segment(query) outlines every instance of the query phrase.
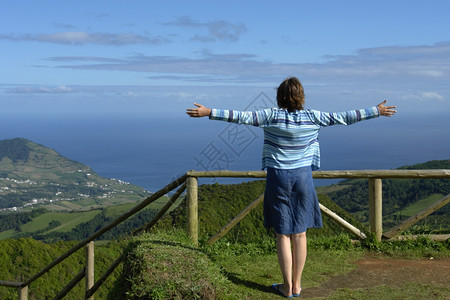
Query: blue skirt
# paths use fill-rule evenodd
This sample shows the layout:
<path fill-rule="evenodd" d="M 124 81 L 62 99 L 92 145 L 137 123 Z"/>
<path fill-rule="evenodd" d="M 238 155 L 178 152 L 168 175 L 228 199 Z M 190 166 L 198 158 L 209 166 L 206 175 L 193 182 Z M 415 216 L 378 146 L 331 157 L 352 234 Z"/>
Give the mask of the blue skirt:
<path fill-rule="evenodd" d="M 309 228 L 322 228 L 322 219 L 318 200 L 313 181 L 311 167 L 302 167 L 295 169 L 283 169 L 267 168 L 267 178 L 264 199 L 264 224 L 269 230 L 272 226 L 276 234 L 292 234 L 304 232 Z"/>

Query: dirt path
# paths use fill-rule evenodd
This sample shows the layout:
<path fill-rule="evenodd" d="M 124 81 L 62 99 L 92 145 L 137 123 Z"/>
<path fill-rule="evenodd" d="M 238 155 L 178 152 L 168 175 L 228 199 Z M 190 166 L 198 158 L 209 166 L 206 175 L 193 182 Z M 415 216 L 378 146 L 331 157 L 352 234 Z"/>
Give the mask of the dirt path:
<path fill-rule="evenodd" d="M 344 275 L 333 277 L 318 287 L 305 289 L 302 293 L 302 298 L 328 297 L 335 289 L 344 288 L 355 289 L 371 287 L 384 286 L 400 287 L 406 283 L 425 283 L 437 286 L 450 287 L 450 259 L 429 260 L 431 259 L 412 260 L 367 257 L 358 261 L 356 269 Z"/>

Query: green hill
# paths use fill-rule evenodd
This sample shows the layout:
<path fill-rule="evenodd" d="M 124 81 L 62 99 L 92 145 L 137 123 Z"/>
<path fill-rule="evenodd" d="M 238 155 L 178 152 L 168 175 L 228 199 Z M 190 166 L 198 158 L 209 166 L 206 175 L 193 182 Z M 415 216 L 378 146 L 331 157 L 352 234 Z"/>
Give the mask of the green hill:
<path fill-rule="evenodd" d="M 66 158 L 51 149 L 22 138 L 13 139 L 0 141 L 0 211 L 16 211 L 38 206 L 45 207 L 50 210 L 84 210 L 130 202 L 135 202 L 148 196 L 149 192 L 137 186 L 115 179 L 107 179 L 96 174 L 90 167 Z"/>
<path fill-rule="evenodd" d="M 200 186 L 198 191 L 199 203 L 199 235 L 201 239 L 207 239 L 216 233 L 249 204 L 264 192 L 265 181 L 253 181 L 234 185 L 221 185 L 217 184 Z M 384 226 L 389 227 L 410 215 L 416 213 L 433 202 L 448 194 L 450 187 L 450 179 L 385 179 L 383 183 L 383 206 Z M 349 179 L 328 187 L 318 188 L 319 201 L 325 206 L 335 212 L 353 225 L 367 232 L 368 220 L 368 179 Z M 228 239 L 239 241 L 246 241 L 266 235 L 273 235 L 266 231 L 263 225 L 262 205 L 259 205 L 226 235 Z M 435 231 L 446 232 L 450 230 L 450 205 L 446 205 L 427 219 L 429 226 L 434 225 Z M 163 229 L 186 225 L 185 202 L 162 220 L 158 226 Z M 335 235 L 344 231 L 338 225 L 323 214 L 324 227 L 320 229 L 310 229 L 308 232 L 310 236 L 319 235 Z M 400 169 L 450 169 L 450 160 L 442 160 L 401 167 Z"/>
<path fill-rule="evenodd" d="M 389 228 L 420 211 L 446 195 L 450 192 L 450 179 L 383 179 L 382 183 L 383 211 L 383 223 L 384 227 Z M 331 198 L 334 202 L 357 217 L 360 222 L 368 223 L 368 179 L 347 179 L 329 187 L 319 188 L 319 192 L 324 194 Z M 421 223 L 431 227 L 440 232 L 450 232 L 450 205 L 446 205 L 436 212 L 429 216 L 426 220 Z M 450 169 L 450 160 L 436 160 L 428 162 L 397 168 L 400 169 Z"/>
<path fill-rule="evenodd" d="M 216 233 L 248 205 L 259 197 L 264 192 L 265 184 L 265 180 L 246 182 L 240 184 L 220 185 L 216 183 L 211 185 L 203 185 L 199 186 L 198 193 L 199 234 L 200 239 L 207 239 Z M 258 239 L 262 236 L 272 236 L 273 232 L 267 232 L 263 225 L 263 207 L 261 203 L 231 230 L 227 233 L 226 238 L 233 241 L 246 242 Z M 186 222 L 186 205 L 184 201 L 183 203 L 167 215 L 158 223 L 158 228 L 163 229 L 167 229 L 175 227 L 183 227 Z M 356 218 L 338 206 L 326 196 L 319 194 L 319 201 L 328 208 L 339 214 L 350 223 L 360 228 L 365 228 Z M 336 223 L 330 220 L 327 216 L 323 215 L 323 219 L 324 227 L 320 229 L 310 229 L 308 232 L 309 236 L 320 235 L 325 235 L 329 236 L 338 234 L 344 232 Z"/>

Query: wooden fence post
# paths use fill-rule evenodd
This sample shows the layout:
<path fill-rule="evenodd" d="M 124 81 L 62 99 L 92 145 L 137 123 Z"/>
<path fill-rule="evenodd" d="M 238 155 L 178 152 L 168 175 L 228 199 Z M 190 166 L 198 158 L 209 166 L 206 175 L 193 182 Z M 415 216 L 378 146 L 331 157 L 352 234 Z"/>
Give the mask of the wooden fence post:
<path fill-rule="evenodd" d="M 27 300 L 28 298 L 28 286 L 22 286 L 24 287 L 19 287 L 18 292 L 18 296 L 19 300 Z"/>
<path fill-rule="evenodd" d="M 381 241 L 382 234 L 383 230 L 382 223 L 382 180 L 378 178 L 369 178 L 369 216 L 370 232 L 375 233 L 375 237 L 377 241 Z"/>
<path fill-rule="evenodd" d="M 198 245 L 198 181 L 196 177 L 188 177 L 186 181 L 186 188 L 187 220 L 187 233 L 191 238 L 195 245 Z"/>
<path fill-rule="evenodd" d="M 85 289 L 86 293 L 93 287 L 94 283 L 94 243 L 95 242 L 91 241 L 86 245 L 86 266 L 85 271 L 86 285 Z M 94 296 L 89 296 L 91 297 L 85 297 L 85 299 L 92 300 L 94 300 Z"/>

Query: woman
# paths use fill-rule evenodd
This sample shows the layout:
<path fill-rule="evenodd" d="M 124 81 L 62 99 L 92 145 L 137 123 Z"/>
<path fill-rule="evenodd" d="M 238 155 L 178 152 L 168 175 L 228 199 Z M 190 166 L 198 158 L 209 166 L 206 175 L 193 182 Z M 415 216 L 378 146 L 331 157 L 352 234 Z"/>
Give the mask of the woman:
<path fill-rule="evenodd" d="M 390 117 L 396 113 L 395 106 L 385 106 L 386 100 L 374 107 L 337 113 L 327 113 L 304 108 L 305 99 L 303 87 L 297 78 L 291 77 L 283 81 L 277 89 L 277 100 L 278 108 L 265 109 L 257 111 L 239 111 L 215 109 L 211 109 L 199 104 L 193 103 L 197 108 L 187 109 L 186 113 L 191 117 L 204 117 L 209 116 L 210 119 L 262 127 L 264 131 L 264 142 L 262 162 L 263 169 L 267 169 L 267 177 L 264 200 L 264 223 L 267 228 L 273 228 L 276 234 L 278 259 L 284 282 L 283 284 L 275 284 L 271 287 L 281 295 L 289 298 L 300 296 L 301 288 L 301 278 L 306 259 L 307 246 L 306 237 L 307 228 L 322 228 L 322 221 L 319 205 L 312 178 L 312 170 L 320 168 L 320 156 L 318 136 L 319 128 L 338 124 L 349 125 L 359 121 L 371 119 L 380 116 Z"/>

